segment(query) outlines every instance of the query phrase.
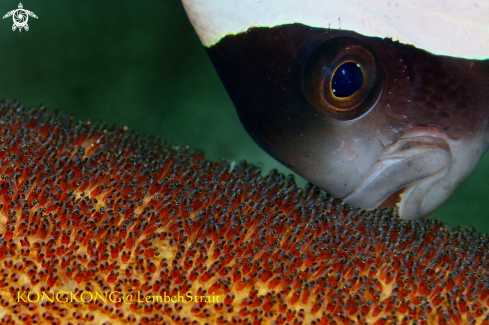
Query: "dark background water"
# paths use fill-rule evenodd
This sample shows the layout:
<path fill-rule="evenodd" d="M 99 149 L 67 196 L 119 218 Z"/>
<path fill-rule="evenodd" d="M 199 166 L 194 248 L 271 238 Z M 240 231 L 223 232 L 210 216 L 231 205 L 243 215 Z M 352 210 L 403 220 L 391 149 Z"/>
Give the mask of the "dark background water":
<path fill-rule="evenodd" d="M 27 106 L 36 106 L 43 103 L 51 110 L 71 111 L 76 119 L 88 119 L 126 126 L 141 132 L 156 134 L 173 143 L 203 149 L 209 159 L 246 160 L 260 165 L 265 173 L 274 168 L 290 173 L 256 146 L 241 126 L 230 101 L 189 22 L 179 0 L 151 1 L 51 1 L 23 1 L 24 9 L 33 11 L 39 18 L 29 18 L 30 31 L 12 32 L 12 17 L 0 20 L 0 98 L 19 99 Z M 489 159 L 486 155 L 471 178 L 432 217 L 443 219 L 450 225 L 473 226 L 479 231 L 489 233 Z M 18 1 L 1 1 L 0 15 L 17 8 Z"/>

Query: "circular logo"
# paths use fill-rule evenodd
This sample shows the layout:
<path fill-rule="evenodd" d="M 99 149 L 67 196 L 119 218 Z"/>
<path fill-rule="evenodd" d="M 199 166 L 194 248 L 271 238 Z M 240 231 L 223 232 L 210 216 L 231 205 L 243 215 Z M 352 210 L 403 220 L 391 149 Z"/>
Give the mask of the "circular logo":
<path fill-rule="evenodd" d="M 19 27 L 23 27 L 26 24 L 28 20 L 28 16 L 25 10 L 23 9 L 17 9 L 13 16 L 14 23 Z"/>

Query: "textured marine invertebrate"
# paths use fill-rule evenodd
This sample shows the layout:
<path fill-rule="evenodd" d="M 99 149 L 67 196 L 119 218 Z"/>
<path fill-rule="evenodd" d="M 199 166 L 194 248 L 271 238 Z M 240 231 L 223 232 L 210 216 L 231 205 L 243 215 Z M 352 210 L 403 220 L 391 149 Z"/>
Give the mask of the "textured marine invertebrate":
<path fill-rule="evenodd" d="M 393 3 L 380 1 L 359 2 L 354 0 L 339 1 L 317 0 L 258 1 L 182 0 L 187 13 L 233 102 L 244 127 L 257 144 L 283 164 L 313 183 L 356 207 L 371 209 L 382 207 L 397 208 L 402 219 L 414 219 L 433 213 L 467 179 L 487 149 L 489 110 L 489 48 L 486 44 L 488 5 L 478 6 L 473 4 L 410 0 Z"/>
<path fill-rule="evenodd" d="M 489 237 L 468 229 L 448 231 L 442 223 L 434 220 L 402 221 L 379 209 L 374 213 L 353 209 L 312 187 L 301 190 L 283 175 L 274 173 L 262 178 L 258 169 L 245 163 L 234 165 L 204 161 L 202 154 L 169 146 L 152 137 L 140 138 L 124 129 L 108 129 L 102 124 L 74 123 L 69 117 L 45 114 L 43 109 L 24 109 L 20 104 L 0 104 L 0 168 L 1 172 L 0 237 L 0 319 L 3 324 L 23 323 L 28 324 L 123 324 L 197 324 L 247 323 L 252 324 L 458 324 L 489 324 L 489 291 L 487 270 Z M 177 302 L 156 301 L 151 297 L 176 296 Z M 105 301 L 83 292 L 109 294 Z M 135 302 L 124 300 L 126 294 L 139 300 Z"/>

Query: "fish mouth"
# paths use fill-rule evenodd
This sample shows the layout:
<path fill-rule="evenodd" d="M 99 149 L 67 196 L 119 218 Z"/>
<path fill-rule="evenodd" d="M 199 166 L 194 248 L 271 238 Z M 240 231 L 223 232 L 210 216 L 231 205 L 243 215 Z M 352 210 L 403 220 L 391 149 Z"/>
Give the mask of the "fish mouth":
<path fill-rule="evenodd" d="M 381 207 L 397 208 L 401 219 L 415 219 L 426 215 L 431 212 L 433 204 L 427 204 L 431 208 L 426 208 L 425 198 L 430 189 L 449 174 L 452 164 L 452 152 L 445 132 L 440 127 L 426 127 L 413 129 L 402 136 L 394 143 L 383 150 L 376 161 L 359 183 L 343 200 L 355 206 L 370 210 Z"/>
<path fill-rule="evenodd" d="M 378 209 L 383 209 L 385 208 L 390 209 L 399 208 L 403 192 L 404 192 L 405 188 L 401 188 L 401 189 L 397 191 L 392 194 L 378 206 Z"/>

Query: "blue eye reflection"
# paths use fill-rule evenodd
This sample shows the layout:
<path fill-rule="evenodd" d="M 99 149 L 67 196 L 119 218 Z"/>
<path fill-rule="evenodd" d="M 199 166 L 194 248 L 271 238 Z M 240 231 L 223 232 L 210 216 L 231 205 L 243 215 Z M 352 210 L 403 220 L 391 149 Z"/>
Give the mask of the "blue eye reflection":
<path fill-rule="evenodd" d="M 352 62 L 347 62 L 338 67 L 333 76 L 332 81 L 332 91 L 335 97 L 348 97 L 352 95 L 360 89 L 362 85 L 363 81 L 363 74 L 359 64 Z"/>

